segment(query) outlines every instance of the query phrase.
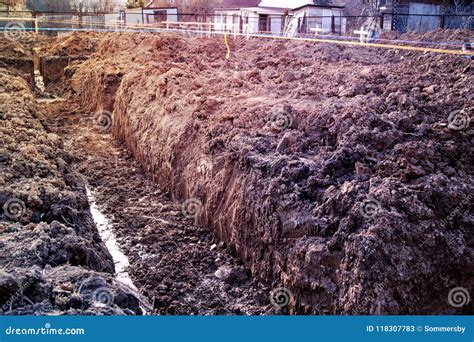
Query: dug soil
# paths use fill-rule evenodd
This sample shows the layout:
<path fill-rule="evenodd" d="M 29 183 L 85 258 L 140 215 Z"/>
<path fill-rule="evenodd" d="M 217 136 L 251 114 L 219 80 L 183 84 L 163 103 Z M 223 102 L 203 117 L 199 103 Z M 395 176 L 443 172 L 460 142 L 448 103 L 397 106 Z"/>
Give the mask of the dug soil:
<path fill-rule="evenodd" d="M 40 40 L 35 46 L 43 58 L 67 58 L 67 66 L 58 72 L 50 89 L 67 99 L 34 103 L 26 75 L 5 64 L 5 79 L 17 80 L 29 100 L 25 102 L 14 89 L 6 93 L 14 104 L 3 108 L 9 126 L 18 124 L 17 107 L 21 107 L 29 123 L 18 133 L 7 128 L 3 133 L 10 139 L 3 158 L 5 174 L 0 205 L 15 197 L 22 201 L 25 215 L 15 219 L 2 215 L 2 243 L 11 250 L 15 240 L 31 250 L 29 234 L 44 236 L 50 242 L 36 273 L 59 269 L 66 278 L 43 277 L 37 290 L 12 302 L 22 285 L 11 281 L 25 270 L 7 253 L 2 254 L 0 297 L 8 306 L 5 312 L 25 312 L 46 299 L 50 311 L 114 314 L 262 314 L 285 313 L 314 314 L 452 314 L 472 311 L 472 302 L 460 307 L 452 304 L 451 289 L 464 288 L 472 294 L 474 253 L 472 202 L 473 178 L 472 141 L 473 61 L 463 56 L 297 42 L 231 39 L 231 59 L 225 59 L 226 48 L 221 37 L 203 38 L 160 34 L 116 33 L 112 34 L 74 34 L 49 43 Z M 111 222 L 120 246 L 131 261 L 129 272 L 139 294 L 115 281 L 113 261 L 100 238 L 91 217 L 85 189 L 87 185 Z M 431 39 L 465 37 L 469 32 L 437 32 Z M 69 236 L 74 246 L 85 240 L 88 254 L 78 247 L 64 248 L 64 238 L 58 233 Z M 93 294 L 91 299 L 80 291 L 86 273 Z M 43 182 L 53 173 L 50 188 L 58 196 L 45 195 Z M 93 297 L 105 287 L 106 301 Z M 41 167 L 27 166 L 32 160 L 42 160 Z M 36 263 L 25 257 L 24 268 Z M 30 146 L 51 146 L 36 148 L 37 159 Z M 34 187 L 41 188 L 35 198 Z"/>
<path fill-rule="evenodd" d="M 281 312 L 269 304 L 269 290 L 252 278 L 249 270 L 216 238 L 211 230 L 196 224 L 193 218 L 185 216 L 180 204 L 172 201 L 170 195 L 149 178 L 127 150 L 110 135 L 103 131 L 92 118 L 72 101 L 43 104 L 48 129 L 62 136 L 65 141 L 64 149 L 76 158 L 74 165 L 75 170 L 84 177 L 84 182 L 88 184 L 105 214 L 111 221 L 120 246 L 128 257 L 131 265 L 128 272 L 136 285 L 153 306 L 152 314 L 170 315 L 194 315 L 239 314 L 256 315 Z"/>

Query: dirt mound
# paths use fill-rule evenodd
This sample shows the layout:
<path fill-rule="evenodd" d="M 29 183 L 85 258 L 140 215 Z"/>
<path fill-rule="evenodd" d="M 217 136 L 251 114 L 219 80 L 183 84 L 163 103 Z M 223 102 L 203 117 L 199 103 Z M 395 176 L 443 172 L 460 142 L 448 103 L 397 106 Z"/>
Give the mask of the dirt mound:
<path fill-rule="evenodd" d="M 240 45 L 229 61 L 225 60 L 225 47 L 220 39 L 186 39 L 181 37 L 141 34 L 110 34 L 100 44 L 101 57 L 84 63 L 73 78 L 74 87 L 84 107 L 92 112 L 103 109 L 113 111 L 113 133 L 124 142 L 153 178 L 198 213 L 198 221 L 213 228 L 220 238 L 231 245 L 257 276 L 291 290 L 291 306 L 296 313 L 369 314 L 461 313 L 463 309 L 451 308 L 447 299 L 449 290 L 460 285 L 472 291 L 473 273 L 467 271 L 474 260 L 470 193 L 472 189 L 472 157 L 464 152 L 469 150 L 473 132 L 468 123 L 472 113 L 472 77 L 469 60 L 453 56 L 303 43 L 256 40 Z"/>
<path fill-rule="evenodd" d="M 2 51 L 2 57 L 6 57 L 27 58 L 32 58 L 32 55 L 31 50 L 25 47 L 25 45 L 19 42 L 12 40 L 7 39 L 4 35 L 0 35 L 0 51 Z"/>
<path fill-rule="evenodd" d="M 39 44 L 41 54 L 48 56 L 87 56 L 96 52 L 98 42 L 101 38 L 101 34 L 94 32 L 75 32 L 66 35 L 62 35 L 52 43 L 48 44 Z"/>
<path fill-rule="evenodd" d="M 468 29 L 450 29 L 448 30 L 438 29 L 421 34 L 413 32 L 405 33 L 402 34 L 396 31 L 383 32 L 379 39 L 383 40 L 399 40 L 402 42 L 410 42 L 416 45 L 440 47 L 455 49 L 460 47 L 464 43 L 472 42 L 472 32 Z"/>
<path fill-rule="evenodd" d="M 35 100 L 25 80 L 4 69 L 0 69 L 0 136 L 2 143 L 0 150 L 0 205 L 2 209 L 0 216 L 0 312 L 11 314 L 84 313 L 141 314 L 137 305 L 138 299 L 124 286 L 113 279 L 114 265 L 112 258 L 100 238 L 91 216 L 83 183 L 69 166 L 72 157 L 64 152 L 62 139 L 57 135 L 47 132 L 41 122 Z M 128 302 L 128 307 L 119 299 L 125 297 Z"/>
<path fill-rule="evenodd" d="M 0 48 L 1 56 L 4 57 L 29 58 L 33 57 L 32 53 L 32 49 L 36 46 L 41 45 L 47 45 L 51 43 L 54 39 L 54 38 L 25 31 L 12 31 L 11 35 L 3 32 L 0 35 Z"/>

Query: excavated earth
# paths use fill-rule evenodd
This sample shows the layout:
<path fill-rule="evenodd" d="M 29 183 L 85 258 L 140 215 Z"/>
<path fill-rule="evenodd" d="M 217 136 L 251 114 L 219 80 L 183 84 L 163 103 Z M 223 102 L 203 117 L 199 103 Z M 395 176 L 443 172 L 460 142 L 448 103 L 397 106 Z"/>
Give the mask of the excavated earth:
<path fill-rule="evenodd" d="M 73 157 L 64 150 L 62 138 L 46 130 L 38 114 L 36 101 L 26 81 L 7 70 L 0 68 L 0 112 L 2 124 L 0 130 L 2 145 L 0 149 L 1 175 L 0 203 L 3 209 L 0 214 L 0 312 L 10 314 L 55 314 L 59 312 L 67 314 L 142 314 L 139 298 L 132 291 L 116 281 L 113 276 L 114 266 L 112 258 L 99 236 L 91 216 L 83 182 L 71 168 Z M 115 297 L 113 306 L 106 303 Z"/>
<path fill-rule="evenodd" d="M 455 314 L 472 312 L 472 302 L 456 309 L 447 298 L 451 288 L 462 287 L 473 293 L 473 266 L 472 165 L 473 62 L 464 56 L 296 42 L 232 39 L 229 60 L 222 39 L 139 33 L 76 34 L 53 43 L 37 42 L 38 53 L 46 58 L 69 57 L 67 67 L 57 71 L 58 93 L 69 94 L 65 101 L 36 103 L 20 72 L 2 69 L 2 129 L 6 142 L 2 147 L 2 206 L 15 197 L 25 204 L 20 218 L 2 216 L 0 301 L 7 302 L 28 281 L 32 264 L 39 279 L 3 312 L 23 312 L 45 300 L 52 311 L 137 314 L 149 301 L 154 314 Z M 120 246 L 130 259 L 129 273 L 141 296 L 113 279 L 113 262 L 91 220 L 84 185 L 91 187 L 98 203 L 112 222 Z M 79 283 L 86 275 L 101 285 L 112 300 L 99 301 L 82 296 Z M 33 257 L 41 245 L 41 259 Z M 55 301 L 59 287 L 62 299 Z M 50 270 L 62 274 L 49 277 Z"/>

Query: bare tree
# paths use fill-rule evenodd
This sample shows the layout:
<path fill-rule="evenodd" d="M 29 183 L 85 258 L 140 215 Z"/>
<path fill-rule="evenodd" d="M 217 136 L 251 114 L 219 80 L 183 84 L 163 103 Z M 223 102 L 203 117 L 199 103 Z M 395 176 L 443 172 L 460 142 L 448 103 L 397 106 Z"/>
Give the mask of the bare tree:
<path fill-rule="evenodd" d="M 153 5 L 159 7 L 177 7 L 180 13 L 194 14 L 201 15 L 212 14 L 214 10 L 219 4 L 222 1 L 218 0 L 154 0 Z"/>
<path fill-rule="evenodd" d="M 103 13 L 110 13 L 115 11 L 119 4 L 119 0 L 71 0 L 71 8 L 76 12 L 82 12 Z"/>
<path fill-rule="evenodd" d="M 3 3 L 6 7 L 7 5 L 7 11 L 10 11 L 10 8 L 13 7 L 24 4 L 24 0 L 2 0 L 0 3 Z"/>
<path fill-rule="evenodd" d="M 187 10 L 191 13 L 198 14 L 202 15 L 211 14 L 213 13 L 218 4 L 218 1 L 214 0 L 190 0 L 188 5 L 187 6 Z"/>
<path fill-rule="evenodd" d="M 143 0 L 127 0 L 126 7 L 129 8 L 135 8 L 144 7 L 145 3 L 145 1 Z"/>

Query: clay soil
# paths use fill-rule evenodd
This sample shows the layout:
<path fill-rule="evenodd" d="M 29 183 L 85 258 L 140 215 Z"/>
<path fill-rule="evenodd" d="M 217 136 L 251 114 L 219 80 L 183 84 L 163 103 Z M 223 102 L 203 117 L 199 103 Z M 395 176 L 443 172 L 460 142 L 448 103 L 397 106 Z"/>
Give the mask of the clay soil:
<path fill-rule="evenodd" d="M 11 158 L 23 139 L 6 130 L 10 140 L 3 158 L 5 172 L 3 203 L 13 196 L 23 199 L 28 214 L 15 222 L 2 215 L 2 243 L 11 247 L 15 238 L 29 248 L 32 237 L 47 240 L 53 252 L 43 251 L 46 262 L 26 261 L 23 265 L 37 265 L 39 274 L 52 267 L 61 277 L 41 276 L 27 299 L 22 297 L 3 312 L 51 312 L 99 314 L 141 314 L 139 307 L 148 307 L 151 314 L 451 314 L 471 312 L 472 303 L 458 309 L 448 303 L 449 290 L 462 286 L 472 293 L 474 256 L 472 204 L 473 176 L 472 144 L 474 132 L 466 118 L 472 117 L 473 86 L 472 61 L 463 56 L 297 42 L 233 39 L 229 61 L 222 39 L 136 33 L 109 34 L 76 34 L 51 42 L 38 41 L 35 45 L 45 57 L 84 57 L 69 64 L 60 78 L 62 101 L 34 103 L 23 74 L 5 66 L 4 78 L 16 78 L 29 101 L 23 105 L 29 126 L 22 131 L 26 146 L 55 145 L 38 149 L 43 168 L 26 166 L 36 159 L 26 151 Z M 121 247 L 130 260 L 129 272 L 141 295 L 125 289 L 113 279 L 113 263 L 91 220 L 85 193 L 86 184 L 92 190 L 99 205 L 111 221 Z M 4 303 L 22 286 L 11 280 L 19 273 L 29 285 L 27 271 L 3 253 L 0 278 L 0 298 Z M 98 307 L 75 289 L 87 274 L 93 286 L 108 288 L 115 300 Z M 39 189 L 38 200 L 29 189 L 10 185 L 25 177 L 32 188 L 41 182 L 30 174 L 32 169 L 54 176 L 46 197 Z M 468 32 L 437 32 L 431 39 L 464 39 Z M 4 110 L 16 109 L 19 101 L 11 89 L 12 105 Z M 284 288 L 282 298 L 271 297 L 270 292 Z M 47 298 L 48 309 L 33 307 Z M 61 155 L 61 167 L 49 165 Z M 62 234 L 72 246 L 64 250 Z M 83 259 L 85 240 L 92 241 Z M 463 119 L 453 128 L 453 116 Z M 5 118 L 16 124 L 14 113 Z M 28 44 L 19 46 L 28 52 Z"/>

